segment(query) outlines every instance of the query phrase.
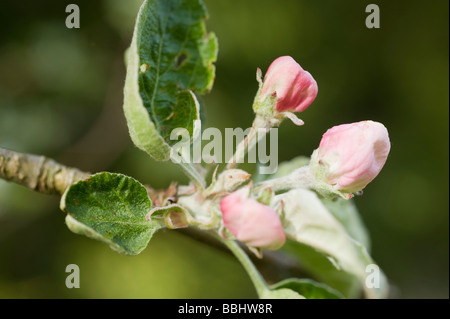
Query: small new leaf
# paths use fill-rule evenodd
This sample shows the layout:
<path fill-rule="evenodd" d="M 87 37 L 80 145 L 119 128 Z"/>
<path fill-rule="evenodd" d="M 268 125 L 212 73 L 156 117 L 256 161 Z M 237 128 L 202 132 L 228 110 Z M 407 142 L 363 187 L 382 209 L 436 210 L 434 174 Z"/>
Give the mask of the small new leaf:
<path fill-rule="evenodd" d="M 285 230 L 286 236 L 297 243 L 296 254 L 311 272 L 320 272 L 317 277 L 322 276 L 319 280 L 326 282 L 336 288 L 331 282 L 325 281 L 323 276 L 329 274 L 334 283 L 337 273 L 340 281 L 345 281 L 345 289 L 340 290 L 346 297 L 352 297 L 354 293 L 358 294 L 358 290 L 363 290 L 367 298 L 385 298 L 388 292 L 387 282 L 384 275 L 380 270 L 380 281 L 375 290 L 364 285 L 367 277 L 366 267 L 374 263 L 363 246 L 351 236 L 363 238 L 361 234 L 351 228 L 347 228 L 331 213 L 314 192 L 304 189 L 296 189 L 274 197 L 274 204 L 283 201 L 284 215 L 283 223 Z M 328 265 L 325 269 L 320 266 L 325 260 Z M 347 273 L 356 280 L 346 278 Z M 352 229 L 352 236 L 347 232 Z M 318 257 L 317 254 L 322 254 L 323 258 Z M 354 289 L 355 280 L 358 287 Z M 352 227 L 358 224 L 353 223 Z"/>
<path fill-rule="evenodd" d="M 85 180 L 75 183 L 66 190 L 61 200 L 61 209 L 67 213 L 66 223 L 70 230 L 78 234 L 86 235 L 91 238 L 105 242 L 114 250 L 124 254 L 137 255 L 146 247 L 152 236 L 159 229 L 164 227 L 164 223 L 158 220 L 146 221 L 145 215 L 151 210 L 152 204 L 144 186 L 132 178 L 121 174 L 98 173 Z"/>

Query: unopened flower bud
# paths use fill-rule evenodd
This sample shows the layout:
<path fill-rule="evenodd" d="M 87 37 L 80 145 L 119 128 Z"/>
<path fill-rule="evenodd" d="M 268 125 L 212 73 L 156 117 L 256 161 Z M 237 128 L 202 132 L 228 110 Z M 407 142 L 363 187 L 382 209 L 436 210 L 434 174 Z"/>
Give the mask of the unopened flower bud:
<path fill-rule="evenodd" d="M 283 112 L 302 112 L 313 102 L 317 95 L 318 91 L 318 87 L 316 82 L 309 72 L 305 71 L 291 56 L 282 56 L 273 61 L 268 70 L 264 78 L 264 82 L 256 99 L 255 107 L 255 111 L 260 108 L 267 113 L 267 108 L 272 108 L 272 111 Z"/>
<path fill-rule="evenodd" d="M 249 188 L 243 188 L 228 195 L 221 200 L 220 205 L 224 226 L 239 240 L 245 243 L 249 246 L 269 249 L 274 250 L 279 249 L 284 243 L 286 239 L 281 221 L 277 212 L 268 206 L 264 205 L 249 197 Z"/>
<path fill-rule="evenodd" d="M 386 162 L 390 149 L 390 143 L 387 129 L 381 123 L 369 121 L 360 122 L 336 126 L 328 130 L 323 136 L 318 149 L 314 151 L 310 164 L 312 171 L 316 178 L 332 186 L 335 190 L 347 193 L 354 193 L 360 191 L 377 176 Z"/>
<path fill-rule="evenodd" d="M 224 192 L 231 192 L 244 183 L 251 177 L 251 174 L 239 169 L 229 169 L 222 172 L 216 180 L 214 172 L 213 178 L 213 182 L 207 190 L 207 194 L 210 195 L 219 193 Z"/>

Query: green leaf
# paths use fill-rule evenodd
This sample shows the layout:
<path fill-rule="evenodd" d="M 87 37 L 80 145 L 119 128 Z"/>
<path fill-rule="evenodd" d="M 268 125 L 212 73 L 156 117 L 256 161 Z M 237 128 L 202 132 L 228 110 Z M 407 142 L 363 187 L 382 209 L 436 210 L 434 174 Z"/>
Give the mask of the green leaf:
<path fill-rule="evenodd" d="M 297 292 L 293 290 L 286 288 L 279 288 L 281 289 L 267 290 L 269 289 L 265 290 L 264 291 L 260 297 L 262 299 L 305 299 L 305 297 L 301 295 Z"/>
<path fill-rule="evenodd" d="M 364 288 L 365 295 L 369 298 L 387 298 L 389 291 L 389 284 L 386 276 L 380 268 L 375 263 L 365 247 L 360 242 L 354 241 L 355 246 L 359 255 L 359 258 L 363 261 L 366 266 L 366 276 L 363 284 Z M 378 284 L 372 287 L 367 284 L 371 282 L 369 277 L 374 275 L 374 271 L 373 267 L 375 267 L 377 272 L 376 276 Z"/>
<path fill-rule="evenodd" d="M 309 245 L 303 244 L 297 241 L 288 238 L 286 242 L 282 249 L 282 250 L 296 257 L 305 270 L 317 280 L 324 283 L 340 292 L 345 298 L 357 298 L 361 297 L 362 288 L 359 279 L 353 275 L 337 267 L 336 262 L 323 252 Z"/>
<path fill-rule="evenodd" d="M 348 297 L 352 297 L 358 294 L 358 290 L 364 290 L 365 295 L 370 298 L 381 298 L 386 297 L 387 287 L 384 275 L 380 272 L 380 284 L 378 288 L 372 289 L 366 285 L 367 271 L 367 266 L 374 264 L 364 247 L 350 236 L 345 228 L 329 211 L 314 192 L 304 189 L 296 189 L 274 197 L 274 206 L 283 203 L 283 209 L 284 217 L 283 224 L 287 236 L 298 244 L 296 248 L 296 254 L 306 267 L 318 276 L 318 280 L 328 283 L 327 279 L 336 280 L 347 284 L 341 292 Z M 345 272 L 351 276 L 346 276 Z M 322 277 L 326 274 L 327 278 Z"/>
<path fill-rule="evenodd" d="M 124 254 L 133 255 L 139 254 L 147 245 L 154 233 L 164 226 L 163 222 L 157 220 L 147 221 L 146 215 L 151 210 L 152 204 L 145 187 L 133 178 L 121 174 L 103 173 L 91 175 L 89 179 L 75 183 L 67 189 L 61 200 L 61 209 L 67 213 L 66 223 L 71 231 L 105 242 L 114 250 Z"/>
<path fill-rule="evenodd" d="M 322 202 L 333 216 L 343 225 L 349 235 L 355 240 L 361 243 L 368 250 L 370 250 L 370 239 L 367 230 L 362 221 L 359 214 L 355 204 L 353 200 L 346 200 L 339 198 L 332 200 L 324 198 L 320 198 Z"/>
<path fill-rule="evenodd" d="M 205 24 L 207 13 L 206 9 L 201 0 L 150 0 L 143 3 L 138 14 L 131 46 L 127 52 L 127 73 L 124 91 L 124 110 L 131 138 L 136 145 L 157 160 L 165 161 L 170 158 L 171 146 L 175 144 L 178 140 L 170 140 L 170 134 L 174 128 L 182 128 L 189 132 L 192 142 L 195 138 L 193 122 L 200 119 L 199 103 L 194 93 L 203 94 L 212 89 L 215 73 L 214 63 L 217 56 L 217 39 L 213 33 L 207 34 Z"/>
<path fill-rule="evenodd" d="M 282 281 L 275 284 L 270 287 L 272 289 L 277 289 L 286 288 L 296 292 L 308 299 L 342 299 L 343 297 L 339 292 L 332 288 L 324 284 L 315 282 L 315 281 L 308 279 L 303 279 L 291 278 Z"/>

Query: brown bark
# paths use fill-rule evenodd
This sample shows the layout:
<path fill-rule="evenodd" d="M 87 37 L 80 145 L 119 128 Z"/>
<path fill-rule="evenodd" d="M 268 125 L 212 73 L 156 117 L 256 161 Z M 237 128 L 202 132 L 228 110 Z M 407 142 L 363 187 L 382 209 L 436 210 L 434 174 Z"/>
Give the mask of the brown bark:
<path fill-rule="evenodd" d="M 65 166 L 43 156 L 20 153 L 0 148 L 0 178 L 19 184 L 38 192 L 46 194 L 57 194 L 62 195 L 68 186 L 77 181 L 88 178 L 90 174 L 77 169 Z"/>

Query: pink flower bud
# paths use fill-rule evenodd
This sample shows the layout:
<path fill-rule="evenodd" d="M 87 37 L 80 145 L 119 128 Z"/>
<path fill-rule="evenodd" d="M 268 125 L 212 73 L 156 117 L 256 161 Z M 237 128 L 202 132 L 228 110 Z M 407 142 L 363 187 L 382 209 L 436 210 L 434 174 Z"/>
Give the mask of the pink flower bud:
<path fill-rule="evenodd" d="M 289 111 L 292 112 L 302 112 L 313 102 L 317 95 L 318 91 L 318 87 L 316 82 L 309 72 L 303 70 L 299 64 L 290 56 L 282 56 L 273 61 L 268 70 L 265 76 L 262 89 L 262 96 L 276 96 L 277 100 L 276 107 L 276 111 L 281 112 Z"/>
<path fill-rule="evenodd" d="M 323 136 L 317 153 L 312 155 L 312 161 L 316 161 L 311 165 L 317 164 L 324 169 L 324 177 L 326 182 L 332 185 L 337 190 L 349 193 L 354 193 L 361 190 L 378 175 L 386 161 L 390 150 L 390 144 L 388 132 L 384 125 L 380 123 L 371 121 L 360 122 L 336 126 L 328 130 Z"/>
<path fill-rule="evenodd" d="M 253 247 L 259 247 L 274 250 L 279 249 L 284 243 L 286 239 L 281 221 L 276 211 L 269 207 L 260 203 L 254 199 L 248 197 L 249 189 L 243 188 L 228 195 L 221 200 L 220 205 L 223 221 L 226 228 L 230 230 L 233 235 L 239 240 Z"/>

